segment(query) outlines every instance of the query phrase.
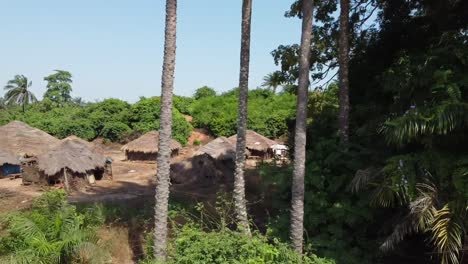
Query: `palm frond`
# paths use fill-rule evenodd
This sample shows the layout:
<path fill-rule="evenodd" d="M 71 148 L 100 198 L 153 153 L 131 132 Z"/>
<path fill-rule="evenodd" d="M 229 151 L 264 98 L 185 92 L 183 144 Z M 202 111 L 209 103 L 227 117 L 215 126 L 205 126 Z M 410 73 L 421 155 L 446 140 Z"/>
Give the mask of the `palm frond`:
<path fill-rule="evenodd" d="M 438 201 L 437 194 L 437 190 L 433 184 L 429 183 L 417 183 L 417 188 L 419 195 L 415 200 L 411 202 L 409 206 L 411 215 L 418 219 L 418 225 L 420 229 L 424 231 L 429 229 L 433 223 L 436 212 L 436 208 Z"/>
<path fill-rule="evenodd" d="M 371 205 L 386 208 L 394 207 L 396 205 L 401 205 L 402 203 L 401 198 L 400 200 L 401 195 L 394 189 L 390 186 L 386 184 L 379 184 L 375 189 L 372 194 L 372 196 Z"/>
<path fill-rule="evenodd" d="M 366 168 L 368 169 L 359 170 L 358 169 L 349 185 L 348 188 L 350 191 L 355 193 L 359 192 L 363 190 L 368 186 L 377 173 L 375 169 L 371 168 Z"/>
<path fill-rule="evenodd" d="M 380 248 L 381 251 L 386 252 L 392 251 L 396 246 L 399 243 L 404 240 L 404 238 L 408 235 L 415 233 L 417 233 L 419 230 L 417 219 L 414 218 L 413 215 L 409 214 L 398 224 L 396 226 L 393 231 L 385 240 L 381 245 Z"/>
<path fill-rule="evenodd" d="M 423 114 L 414 109 L 399 117 L 392 120 L 388 120 L 381 129 L 381 131 L 384 135 L 386 140 L 389 144 L 401 145 L 410 142 L 420 136 L 427 135 L 444 135 L 456 129 L 464 126 L 468 124 L 468 104 L 463 102 L 453 101 L 445 101 L 430 109 L 426 109 Z"/>
<path fill-rule="evenodd" d="M 434 223 L 432 229 L 432 240 L 434 245 L 438 252 L 441 256 L 441 264 L 458 264 L 460 251 L 462 247 L 462 238 L 464 234 L 464 229 L 462 221 L 458 218 L 456 213 L 453 212 L 453 207 L 452 209 L 448 203 L 443 208 L 435 212 Z"/>

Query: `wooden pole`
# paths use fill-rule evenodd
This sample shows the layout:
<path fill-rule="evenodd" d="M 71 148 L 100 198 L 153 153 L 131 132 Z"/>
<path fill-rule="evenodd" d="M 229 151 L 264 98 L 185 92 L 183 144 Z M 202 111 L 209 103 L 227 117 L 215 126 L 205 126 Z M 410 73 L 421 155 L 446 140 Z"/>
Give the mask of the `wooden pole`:
<path fill-rule="evenodd" d="M 64 174 L 65 188 L 68 193 L 70 189 L 70 188 L 68 180 L 67 169 L 68 168 L 64 168 Z"/>

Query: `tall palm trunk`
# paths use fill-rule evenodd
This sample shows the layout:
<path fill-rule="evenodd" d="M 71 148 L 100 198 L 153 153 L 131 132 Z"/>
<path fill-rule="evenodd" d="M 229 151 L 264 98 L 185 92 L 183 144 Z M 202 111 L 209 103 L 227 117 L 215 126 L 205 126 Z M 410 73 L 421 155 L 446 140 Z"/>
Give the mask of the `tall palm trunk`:
<path fill-rule="evenodd" d="M 250 234 L 249 225 L 247 215 L 245 193 L 245 187 L 244 174 L 245 160 L 246 138 L 248 91 L 249 68 L 250 54 L 250 42 L 251 22 L 252 0 L 243 0 L 242 11 L 242 28 L 241 45 L 240 64 L 239 87 L 239 98 L 238 123 L 236 153 L 236 163 L 234 187 L 234 199 L 238 226 L 241 231 L 247 234 Z"/>
<path fill-rule="evenodd" d="M 348 77 L 349 65 L 349 14 L 350 4 L 349 0 L 340 0 L 340 20 L 339 43 L 339 84 L 340 88 L 339 93 L 339 131 L 341 143 L 347 144 L 349 140 L 349 113 L 350 109 L 349 102 L 349 81 Z"/>
<path fill-rule="evenodd" d="M 294 165 L 292 184 L 291 219 L 291 230 L 290 237 L 293 247 L 297 252 L 302 254 L 303 236 L 304 229 L 303 225 L 304 211 L 304 179 L 305 171 L 306 149 L 307 108 L 310 61 L 310 57 L 312 34 L 313 12 L 314 3 L 313 0 L 302 0 L 302 12 L 303 16 L 299 68 L 299 74 L 297 100 L 297 112 L 296 117 L 295 140 Z"/>
<path fill-rule="evenodd" d="M 172 103 L 175 63 L 176 51 L 176 32 L 177 10 L 177 0 L 166 0 L 166 23 L 165 34 L 164 57 L 162 75 L 161 90 L 162 102 L 160 119 L 159 142 L 159 149 L 157 161 L 157 182 L 155 198 L 156 202 L 155 207 L 154 248 L 154 256 L 157 261 L 164 261 L 166 257 L 167 229 L 167 221 L 170 175 L 170 163 L 171 151 L 170 146 L 172 127 Z"/>

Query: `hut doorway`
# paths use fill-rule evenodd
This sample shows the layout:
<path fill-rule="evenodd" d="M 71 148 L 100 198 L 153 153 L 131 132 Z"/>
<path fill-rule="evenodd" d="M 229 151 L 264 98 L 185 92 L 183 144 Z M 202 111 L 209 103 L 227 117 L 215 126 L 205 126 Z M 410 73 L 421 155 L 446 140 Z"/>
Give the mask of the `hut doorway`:
<path fill-rule="evenodd" d="M 13 174 L 20 174 L 21 172 L 21 168 L 19 165 L 5 164 L 1 166 L 0 167 L 0 175 L 5 176 L 7 176 Z"/>

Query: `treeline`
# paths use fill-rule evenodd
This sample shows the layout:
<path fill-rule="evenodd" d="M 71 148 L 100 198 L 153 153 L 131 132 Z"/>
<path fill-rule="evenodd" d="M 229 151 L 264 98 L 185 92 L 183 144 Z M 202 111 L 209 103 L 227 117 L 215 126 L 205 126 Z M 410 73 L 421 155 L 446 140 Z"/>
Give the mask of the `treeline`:
<path fill-rule="evenodd" d="M 135 133 L 139 134 L 153 130 L 158 129 L 159 125 L 159 117 L 161 104 L 160 97 L 142 98 L 134 104 L 130 104 L 124 101 L 117 99 L 106 99 L 100 102 L 95 103 L 75 104 L 68 104 L 58 107 L 50 104 L 46 101 L 38 102 L 30 105 L 27 110 L 23 113 L 19 107 L 10 108 L 0 111 L 0 124 L 4 124 L 14 120 L 20 120 L 49 133 L 59 138 L 63 138 L 73 134 L 87 140 L 92 140 L 99 137 L 118 142 L 130 137 Z M 182 143 L 186 143 L 189 136 L 193 128 L 190 124 L 178 110 L 174 109 L 173 119 L 174 124 L 173 137 Z"/>
<path fill-rule="evenodd" d="M 120 142 L 149 131 L 158 129 L 161 104 L 160 97 L 141 98 L 136 103 L 132 104 L 119 99 L 106 99 L 102 101 L 91 103 L 66 96 L 67 100 L 59 99 L 57 95 L 53 101 L 47 96 L 41 101 L 5 105 L 0 112 L 0 126 L 14 120 L 19 120 L 45 131 L 59 138 L 63 138 L 74 135 L 90 141 L 98 137 L 116 142 Z M 236 88 L 218 96 L 211 87 L 198 88 L 193 97 L 174 96 L 173 105 L 173 138 L 185 145 L 193 127 L 207 129 L 216 136 L 230 136 L 236 133 L 237 108 L 238 92 Z M 277 94 L 265 89 L 258 89 L 250 91 L 249 118 L 249 128 L 272 138 L 276 138 L 285 135 L 288 130 L 288 122 L 294 118 L 295 112 L 295 95 L 287 93 Z M 187 121 L 184 115 L 189 115 L 193 117 L 193 124 Z"/>
<path fill-rule="evenodd" d="M 286 134 L 288 130 L 288 126 L 295 117 L 295 110 L 296 96 L 289 93 L 284 93 L 276 94 L 267 89 L 256 89 L 249 91 L 248 118 L 248 128 L 254 130 L 259 133 L 271 138 L 278 138 Z M 219 95 L 208 90 L 207 87 L 203 87 L 195 93 L 194 97 L 197 98 L 189 109 L 189 114 L 193 116 L 193 126 L 198 127 L 205 128 L 212 132 L 215 136 L 230 136 L 237 133 L 237 125 L 238 89 L 236 88 Z"/>

